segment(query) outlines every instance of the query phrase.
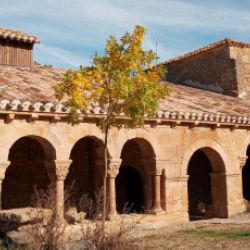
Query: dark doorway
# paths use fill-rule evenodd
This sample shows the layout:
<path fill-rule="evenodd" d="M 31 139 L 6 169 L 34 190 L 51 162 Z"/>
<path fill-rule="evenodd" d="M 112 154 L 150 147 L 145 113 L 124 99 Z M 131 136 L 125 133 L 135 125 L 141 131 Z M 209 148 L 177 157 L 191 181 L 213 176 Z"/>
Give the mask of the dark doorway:
<path fill-rule="evenodd" d="M 138 171 L 134 168 L 129 166 L 124 166 L 126 167 L 121 167 L 120 171 L 117 177 L 116 178 L 116 189 L 117 211 L 120 213 L 128 212 L 126 213 L 143 213 L 144 211 L 144 201 L 143 184 L 142 179 Z"/>
<path fill-rule="evenodd" d="M 250 146 L 248 146 L 247 153 L 247 159 L 245 164 L 242 170 L 242 179 L 243 191 L 243 195 L 244 199 L 248 200 L 249 202 L 250 200 L 250 157 L 249 159 L 250 153 Z"/>
<path fill-rule="evenodd" d="M 26 207 L 34 205 L 32 199 L 34 199 L 34 189 L 40 190 L 46 190 L 50 184 L 50 180 L 47 173 L 46 169 L 44 165 L 45 155 L 43 148 L 40 143 L 36 140 L 32 138 L 28 137 L 23 137 L 14 143 L 10 150 L 9 157 L 10 165 L 7 169 L 5 177 L 3 181 L 2 188 L 2 205 L 3 209 L 17 208 Z"/>
<path fill-rule="evenodd" d="M 197 150 L 193 155 L 189 163 L 188 170 L 189 179 L 188 180 L 188 186 L 189 208 L 189 215 L 190 219 L 196 219 L 200 218 L 205 217 L 206 213 L 206 208 L 213 202 L 212 200 L 211 183 L 210 174 L 212 170 L 211 164 L 206 154 L 201 150 Z"/>
<path fill-rule="evenodd" d="M 219 217 L 220 218 L 228 218 L 227 201 L 227 191 L 225 170 L 225 166 L 223 161 L 219 153 L 213 149 L 208 147 L 204 147 L 194 152 L 194 153 L 190 160 L 188 167 L 188 176 L 189 174 L 188 187 L 189 213 L 190 220 L 199 219 Z"/>
<path fill-rule="evenodd" d="M 65 180 L 65 192 L 67 195 L 67 206 L 76 208 L 77 212 L 83 211 L 87 213 L 88 218 L 94 217 L 97 212 L 97 207 L 101 205 L 100 203 L 101 195 L 101 191 L 103 184 L 103 178 L 104 162 L 103 160 L 104 150 L 102 142 L 96 138 L 90 137 L 86 137 L 81 139 L 76 143 L 71 152 L 70 159 L 73 161 L 69 169 L 69 172 Z"/>

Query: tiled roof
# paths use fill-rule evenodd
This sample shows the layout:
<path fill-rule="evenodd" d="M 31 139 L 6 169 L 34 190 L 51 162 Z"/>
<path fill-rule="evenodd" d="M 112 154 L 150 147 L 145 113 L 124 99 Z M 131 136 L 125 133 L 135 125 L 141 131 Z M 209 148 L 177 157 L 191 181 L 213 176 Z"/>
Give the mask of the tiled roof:
<path fill-rule="evenodd" d="M 161 104 L 161 110 L 170 110 L 168 111 L 207 113 L 213 114 L 243 116 L 250 116 L 250 99 L 241 99 L 237 97 L 233 97 L 210 91 L 200 89 L 183 85 L 176 84 L 172 83 L 167 83 L 171 89 L 171 93 L 169 97 Z"/>
<path fill-rule="evenodd" d="M 8 39 L 10 40 L 21 41 L 26 43 L 30 43 L 32 44 L 41 42 L 39 40 L 39 39 L 33 36 L 28 35 L 22 32 L 11 30 L 10 29 L 0 28 L 0 38 Z"/>
<path fill-rule="evenodd" d="M 206 46 L 193 51 L 180 56 L 174 58 L 166 61 L 160 64 L 169 64 L 175 62 L 181 61 L 185 59 L 190 58 L 197 55 L 208 51 L 221 46 L 225 45 L 229 47 L 249 48 L 250 48 L 250 44 L 233 40 L 227 38 L 222 40 L 221 40 Z"/>
<path fill-rule="evenodd" d="M 30 112 L 66 113 L 67 109 L 64 105 L 56 102 L 52 85 L 60 80 L 60 77 L 66 70 L 34 65 L 32 69 L 4 66 L 0 66 L 0 110 Z M 165 119 L 190 120 L 215 121 L 221 122 L 250 124 L 250 100 L 246 99 L 242 99 L 191 87 L 166 82 L 171 89 L 171 95 L 162 102 L 157 117 Z M 99 106 L 92 106 L 88 112 L 97 115 L 104 113 Z"/>
<path fill-rule="evenodd" d="M 59 80 L 61 75 L 66 70 L 49 67 L 35 65 L 31 68 L 26 68 L 0 65 L 0 99 L 7 99 L 9 100 L 18 99 L 21 101 L 29 101 L 50 102 L 56 101 L 54 97 L 54 93 L 51 86 Z"/>

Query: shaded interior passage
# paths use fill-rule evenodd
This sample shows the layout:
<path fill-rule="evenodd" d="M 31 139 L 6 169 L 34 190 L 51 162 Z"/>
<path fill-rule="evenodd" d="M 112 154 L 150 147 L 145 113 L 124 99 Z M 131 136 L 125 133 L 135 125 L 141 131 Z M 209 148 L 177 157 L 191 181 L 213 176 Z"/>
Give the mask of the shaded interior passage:
<path fill-rule="evenodd" d="M 250 146 L 248 146 L 247 153 L 247 159 L 245 164 L 242 170 L 242 177 L 243 191 L 243 195 L 244 199 L 248 200 L 249 202 L 250 200 L 250 156 L 249 158 L 250 152 Z"/>
<path fill-rule="evenodd" d="M 66 196 L 68 196 L 68 202 L 71 207 L 76 207 L 78 212 L 83 211 L 87 212 L 91 217 L 90 213 L 96 213 L 97 205 L 99 205 L 101 197 L 100 198 L 103 181 L 104 159 L 103 161 L 104 153 L 104 149 L 102 143 L 90 137 L 86 137 L 78 141 L 73 148 L 70 156 L 72 163 L 69 169 L 69 172 L 65 180 L 65 184 Z"/>
<path fill-rule="evenodd" d="M 117 209 L 119 213 L 143 213 L 153 208 L 153 180 L 152 173 L 154 173 L 156 168 L 155 161 L 155 153 L 151 145 L 148 141 L 143 138 L 134 138 L 127 141 L 124 145 L 121 154 L 121 158 L 122 160 L 119 173 L 116 179 L 116 197 Z"/>
<path fill-rule="evenodd" d="M 44 165 L 45 155 L 43 148 L 40 143 L 36 140 L 28 137 L 24 137 L 20 139 L 11 147 L 9 155 L 10 166 L 7 168 L 5 178 L 2 185 L 2 203 L 3 209 L 18 208 L 32 206 L 32 199 L 34 199 L 34 187 L 38 190 L 46 190 L 50 182 L 46 169 Z"/>
<path fill-rule="evenodd" d="M 220 155 L 214 150 L 210 148 L 203 148 L 196 151 L 191 158 L 188 167 L 188 173 L 189 177 L 188 184 L 189 215 L 190 219 L 194 219 L 211 218 L 215 217 L 224 218 L 228 217 L 227 202 L 227 194 L 226 181 L 225 168 L 224 163 Z"/>
<path fill-rule="evenodd" d="M 212 204 L 211 182 L 210 175 L 212 171 L 211 163 L 205 153 L 201 150 L 197 150 L 193 155 L 189 163 L 188 170 L 189 179 L 188 180 L 188 186 L 189 208 L 189 213 L 190 217 L 195 216 L 205 216 L 206 207 Z"/>
<path fill-rule="evenodd" d="M 120 213 L 141 213 L 144 211 L 143 190 L 143 185 L 141 177 L 137 170 L 132 167 L 128 166 L 125 166 L 120 169 L 119 175 L 116 178 L 117 210 Z"/>

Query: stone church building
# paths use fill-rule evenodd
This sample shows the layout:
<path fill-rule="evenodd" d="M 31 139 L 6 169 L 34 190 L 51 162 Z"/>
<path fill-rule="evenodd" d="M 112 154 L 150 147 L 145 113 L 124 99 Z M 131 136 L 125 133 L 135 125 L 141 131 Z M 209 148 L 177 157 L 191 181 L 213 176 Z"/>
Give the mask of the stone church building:
<path fill-rule="evenodd" d="M 108 213 L 110 217 L 124 213 L 124 207 L 129 206 L 128 212 L 150 214 L 152 220 L 187 221 L 194 218 L 228 217 L 246 211 L 250 197 L 250 110 L 250 44 L 226 39 L 162 63 L 168 71 L 164 80 L 171 90 L 171 95 L 161 104 L 156 117 L 146 121 L 145 128 L 126 130 L 111 129 L 109 147 L 109 166 L 107 182 L 108 194 Z M 0 28 L 0 210 L 30 207 L 34 188 L 45 189 L 53 182 L 56 186 L 56 212 L 59 218 L 64 216 L 64 189 L 73 185 L 72 204 L 79 210 L 79 199 L 84 195 L 94 199 L 94 195 L 101 187 L 104 162 L 103 135 L 98 127 L 99 121 L 102 117 L 102 110 L 97 106 L 93 106 L 86 115 L 80 117 L 75 125 L 68 124 L 67 109 L 63 103 L 57 103 L 51 86 L 58 81 L 65 70 L 34 64 L 32 54 L 34 44 L 39 43 L 38 39 L 20 32 Z"/>

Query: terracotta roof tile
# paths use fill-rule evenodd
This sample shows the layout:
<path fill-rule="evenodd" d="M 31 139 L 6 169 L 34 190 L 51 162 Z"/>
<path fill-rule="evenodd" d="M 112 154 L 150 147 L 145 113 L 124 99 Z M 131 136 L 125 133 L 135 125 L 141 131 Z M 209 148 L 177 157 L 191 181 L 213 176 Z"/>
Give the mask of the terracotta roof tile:
<path fill-rule="evenodd" d="M 3 28 L 0 28 L 0 38 L 9 39 L 9 40 L 22 41 L 22 42 L 34 44 L 35 43 L 40 43 L 39 39 L 33 36 L 28 35 L 22 32 L 12 30 Z"/>
<path fill-rule="evenodd" d="M 166 110 L 180 112 L 203 112 L 214 114 L 227 115 L 246 116 L 250 116 L 250 99 L 241 99 L 237 97 L 226 96 L 222 94 L 204 90 L 192 87 L 166 82 L 171 89 L 171 93 L 169 97 L 161 104 L 161 110 Z"/>
<path fill-rule="evenodd" d="M 46 103 L 54 103 L 55 107 L 51 106 L 52 113 L 56 110 L 60 110 L 60 104 L 55 104 L 57 102 L 54 96 L 54 92 L 52 88 L 52 85 L 60 80 L 61 76 L 66 70 L 35 65 L 32 69 L 22 68 L 7 66 L 0 66 L 0 102 L 13 102 L 20 101 L 21 103 L 30 102 L 36 106 L 41 103 L 45 104 L 43 109 L 50 110 L 49 105 L 47 108 Z M 181 114 L 182 112 L 192 114 L 193 112 L 207 114 L 236 116 L 240 117 L 245 116 L 250 117 L 250 100 L 227 96 L 222 94 L 173 83 L 165 82 L 171 89 L 171 95 L 161 103 L 159 112 L 168 112 Z M 3 101 L 7 99 L 9 101 Z"/>
<path fill-rule="evenodd" d="M 56 101 L 54 97 L 54 93 L 52 89 L 52 85 L 59 81 L 61 76 L 66 70 L 54 68 L 35 65 L 30 69 L 26 68 L 7 66 L 0 65 L 0 99 L 8 99 L 12 100 L 15 99 L 19 99 L 23 101 L 39 101 L 43 102 Z"/>

